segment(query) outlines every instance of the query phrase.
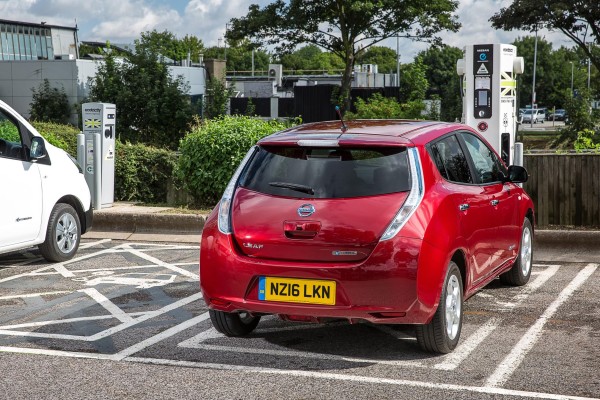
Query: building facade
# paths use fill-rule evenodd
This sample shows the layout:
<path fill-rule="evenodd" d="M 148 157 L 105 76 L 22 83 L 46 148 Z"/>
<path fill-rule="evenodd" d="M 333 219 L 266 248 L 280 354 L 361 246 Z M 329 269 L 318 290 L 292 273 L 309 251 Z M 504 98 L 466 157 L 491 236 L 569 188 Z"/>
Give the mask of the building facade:
<path fill-rule="evenodd" d="M 77 28 L 51 25 L 1 20 L 0 18 L 0 61 L 25 60 L 40 60 L 73 59 L 77 59 Z"/>

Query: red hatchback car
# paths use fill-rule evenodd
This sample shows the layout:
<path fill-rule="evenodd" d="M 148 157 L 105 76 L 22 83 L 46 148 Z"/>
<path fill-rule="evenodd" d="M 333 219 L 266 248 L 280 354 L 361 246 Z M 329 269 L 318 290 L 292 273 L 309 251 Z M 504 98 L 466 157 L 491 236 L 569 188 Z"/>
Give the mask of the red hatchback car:
<path fill-rule="evenodd" d="M 227 336 L 247 335 L 256 327 L 262 315 L 275 314 L 286 320 L 320 322 L 342 318 L 351 322 L 366 321 L 379 324 L 415 324 L 418 343 L 427 351 L 448 353 L 457 346 L 463 321 L 463 301 L 497 277 L 507 284 L 524 286 L 531 274 L 534 215 L 532 200 L 518 184 L 527 180 L 527 171 L 521 166 L 506 166 L 486 141 L 468 126 L 450 123 L 392 120 L 349 121 L 343 131 L 337 121 L 301 125 L 266 137 L 250 150 L 229 183 L 219 204 L 207 219 L 202 235 L 200 259 L 200 284 L 214 327 Z"/>

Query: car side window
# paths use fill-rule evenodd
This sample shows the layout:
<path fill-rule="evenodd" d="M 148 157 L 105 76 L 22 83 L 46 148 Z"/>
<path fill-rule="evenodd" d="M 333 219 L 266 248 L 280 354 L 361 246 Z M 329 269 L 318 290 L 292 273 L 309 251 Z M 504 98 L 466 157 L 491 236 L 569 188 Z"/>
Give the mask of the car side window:
<path fill-rule="evenodd" d="M 482 141 L 477 137 L 468 133 L 462 133 L 462 137 L 466 145 L 467 150 L 472 160 L 474 166 L 476 177 L 478 183 L 485 184 L 502 181 L 506 173 L 504 166 L 493 151 Z"/>
<path fill-rule="evenodd" d="M 437 157 L 436 164 L 442 176 L 449 181 L 460 183 L 473 183 L 473 181 L 467 159 L 460 146 L 456 136 L 452 135 L 438 141 L 431 146 L 431 150 L 435 160 Z"/>
<path fill-rule="evenodd" d="M 0 157 L 19 159 L 23 159 L 23 149 L 20 132 L 18 126 L 6 115 L 0 110 Z"/>

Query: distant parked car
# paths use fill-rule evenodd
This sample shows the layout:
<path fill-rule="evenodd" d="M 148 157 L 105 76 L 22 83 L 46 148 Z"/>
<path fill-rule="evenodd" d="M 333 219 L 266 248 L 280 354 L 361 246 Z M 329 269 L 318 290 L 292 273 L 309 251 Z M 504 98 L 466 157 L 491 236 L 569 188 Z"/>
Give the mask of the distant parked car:
<path fill-rule="evenodd" d="M 525 123 L 532 123 L 530 122 L 537 123 L 543 123 L 546 119 L 545 109 L 526 109 L 522 114 L 523 119 L 522 122 Z"/>
<path fill-rule="evenodd" d="M 566 121 L 568 120 L 568 116 L 565 109 L 558 109 L 553 113 L 551 113 L 548 117 L 549 120 L 558 121 Z"/>

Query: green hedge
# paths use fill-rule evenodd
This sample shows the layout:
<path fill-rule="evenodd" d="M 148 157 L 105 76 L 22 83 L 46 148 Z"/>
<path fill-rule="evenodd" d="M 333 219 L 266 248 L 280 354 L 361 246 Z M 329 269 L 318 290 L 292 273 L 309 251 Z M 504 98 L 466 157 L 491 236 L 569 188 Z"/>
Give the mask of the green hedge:
<path fill-rule="evenodd" d="M 285 129 L 287 125 L 279 121 L 266 121 L 245 116 L 226 116 L 216 119 L 203 121 L 195 126 L 190 133 L 180 141 L 180 149 L 181 155 L 178 163 L 177 174 L 190 194 L 194 197 L 197 205 L 208 206 L 214 206 L 219 200 L 228 182 L 248 150 L 260 139 L 279 130 Z"/>
<path fill-rule="evenodd" d="M 74 157 L 77 158 L 77 134 L 81 133 L 77 128 L 71 125 L 67 125 L 49 122 L 44 122 L 32 121 L 31 123 L 42 136 L 49 142 L 55 146 L 64 150 Z"/>
<path fill-rule="evenodd" d="M 173 172 L 176 164 L 177 156 L 173 151 L 151 147 L 141 144 L 123 144 L 117 141 L 115 159 L 115 201 L 136 201 L 155 204 L 167 202 L 167 184 L 174 181 Z"/>

